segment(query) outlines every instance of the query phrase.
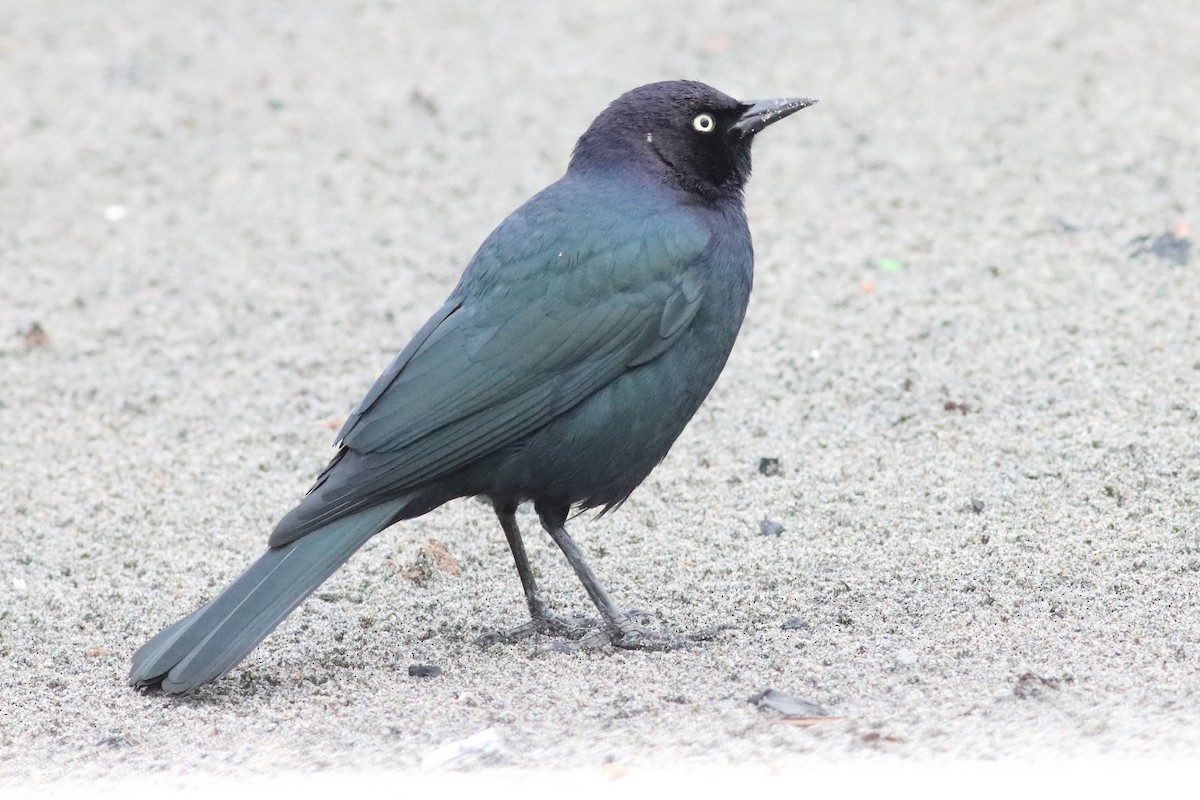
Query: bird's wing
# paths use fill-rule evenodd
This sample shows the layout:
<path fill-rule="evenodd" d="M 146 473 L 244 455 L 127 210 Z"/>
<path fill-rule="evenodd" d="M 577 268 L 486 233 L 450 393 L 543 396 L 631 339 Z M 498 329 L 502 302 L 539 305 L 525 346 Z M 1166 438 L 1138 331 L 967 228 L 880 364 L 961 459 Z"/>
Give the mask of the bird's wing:
<path fill-rule="evenodd" d="M 270 544 L 283 544 L 342 516 L 448 474 L 528 434 L 580 402 L 625 371 L 660 356 L 687 328 L 703 302 L 702 256 L 710 235 L 701 224 L 666 224 L 660 219 L 643 219 L 618 239 L 610 230 L 573 247 L 552 239 L 534 247 L 482 247 L 456 292 L 383 373 L 340 433 L 341 450 L 302 503 L 277 529 Z"/>

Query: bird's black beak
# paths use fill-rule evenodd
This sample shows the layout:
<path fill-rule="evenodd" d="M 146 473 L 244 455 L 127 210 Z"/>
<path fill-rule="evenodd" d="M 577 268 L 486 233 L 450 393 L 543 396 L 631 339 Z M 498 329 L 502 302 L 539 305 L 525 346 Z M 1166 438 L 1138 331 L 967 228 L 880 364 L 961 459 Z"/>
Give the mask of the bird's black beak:
<path fill-rule="evenodd" d="M 817 102 L 814 98 L 778 98 L 764 100 L 748 101 L 742 104 L 745 109 L 738 121 L 731 127 L 731 131 L 741 139 L 745 139 L 757 133 L 769 125 Z"/>

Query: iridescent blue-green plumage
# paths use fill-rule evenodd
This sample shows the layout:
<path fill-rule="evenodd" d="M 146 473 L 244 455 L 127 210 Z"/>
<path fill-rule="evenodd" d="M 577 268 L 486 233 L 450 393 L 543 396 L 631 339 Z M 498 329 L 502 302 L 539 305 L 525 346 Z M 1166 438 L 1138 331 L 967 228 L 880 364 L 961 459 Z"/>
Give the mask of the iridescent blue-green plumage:
<path fill-rule="evenodd" d="M 614 102 L 580 139 L 566 175 L 510 215 L 481 245 L 449 298 L 379 378 L 339 433 L 339 451 L 302 502 L 282 519 L 269 539 L 269 551 L 216 600 L 158 635 L 135 654 L 131 682 L 181 693 L 213 679 L 236 664 L 298 604 L 376 532 L 460 496 L 490 497 L 504 523 L 518 504 L 533 500 L 550 531 L 574 507 L 610 509 L 620 504 L 659 463 L 711 388 L 728 357 L 745 312 L 751 286 L 752 248 L 742 204 L 742 188 L 749 174 L 749 145 L 763 112 L 698 83 L 671 82 L 640 87 Z M 532 612 L 539 614 L 532 578 L 513 547 Z"/>

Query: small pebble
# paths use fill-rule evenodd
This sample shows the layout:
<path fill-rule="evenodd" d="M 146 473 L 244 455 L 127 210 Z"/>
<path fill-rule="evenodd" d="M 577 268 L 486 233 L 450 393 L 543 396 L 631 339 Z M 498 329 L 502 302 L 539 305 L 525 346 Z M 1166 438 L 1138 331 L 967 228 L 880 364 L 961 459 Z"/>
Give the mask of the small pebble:
<path fill-rule="evenodd" d="M 765 476 L 772 477 L 780 475 L 782 471 L 779 459 L 771 457 L 764 457 L 759 460 L 758 471 Z"/>
<path fill-rule="evenodd" d="M 425 754 L 422 758 L 422 766 L 427 768 L 438 767 L 465 756 L 473 754 L 488 755 L 500 752 L 503 745 L 498 732 L 493 728 L 489 727 L 469 737 L 447 743 Z"/>
<path fill-rule="evenodd" d="M 759 524 L 760 534 L 764 536 L 779 536 L 787 529 L 782 524 L 776 521 L 764 518 Z"/>
<path fill-rule="evenodd" d="M 918 661 L 918 655 L 909 650 L 905 649 L 901 649 L 894 653 L 894 658 L 897 664 L 904 667 L 911 667 L 916 665 Z"/>
<path fill-rule="evenodd" d="M 770 709 L 789 717 L 826 717 L 831 716 L 829 711 L 816 703 L 798 698 L 790 694 L 773 689 L 767 689 L 748 698 L 747 702 L 756 706 L 761 710 Z"/>
<path fill-rule="evenodd" d="M 442 671 L 440 667 L 433 665 L 428 665 L 414 664 L 409 666 L 408 673 L 410 677 L 425 678 L 438 677 Z"/>

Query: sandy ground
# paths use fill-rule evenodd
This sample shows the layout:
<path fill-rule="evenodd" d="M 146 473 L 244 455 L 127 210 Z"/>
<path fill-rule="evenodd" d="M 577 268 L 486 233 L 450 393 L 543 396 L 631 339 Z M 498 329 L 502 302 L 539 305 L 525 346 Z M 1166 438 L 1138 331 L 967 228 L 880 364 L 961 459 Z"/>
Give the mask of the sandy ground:
<path fill-rule="evenodd" d="M 1200 222 L 1200 11 L 1194 3 L 1011 2 L 602 4 L 6 2 L 0 10 L 0 783 L 10 789 L 61 781 L 266 777 L 289 771 L 405 775 L 424 768 L 531 775 L 550 769 L 609 779 L 646 770 L 754 769 L 777 775 L 831 764 L 976 763 L 1034 758 L 1200 759 L 1200 254 L 1169 238 Z M 635 84 L 692 77 L 742 97 L 812 95 L 822 102 L 763 135 L 747 200 L 759 265 L 748 321 L 723 378 L 669 457 L 617 515 L 573 527 L 614 596 L 681 630 L 734 623 L 716 642 L 680 653 L 545 654 L 530 645 L 478 648 L 480 631 L 520 621 L 525 610 L 503 537 L 486 507 L 462 500 L 377 538 L 230 675 L 186 700 L 140 695 L 123 684 L 131 652 L 149 636 L 214 594 L 260 552 L 267 533 L 329 457 L 333 432 L 385 363 L 447 294 L 479 240 L 527 196 L 560 175 L 574 140 L 606 102 Z M 583 613 L 589 604 L 564 562 L 534 530 L 531 554 L 556 605 Z M 768 687 L 820 704 L 835 718 L 801 727 L 746 702 Z M 452 759 L 438 747 L 484 732 L 488 747 Z M 409 678 L 410 664 L 438 665 L 438 678 Z M 460 572 L 429 556 L 442 545 Z M 764 518 L 785 529 L 764 537 Z"/>

